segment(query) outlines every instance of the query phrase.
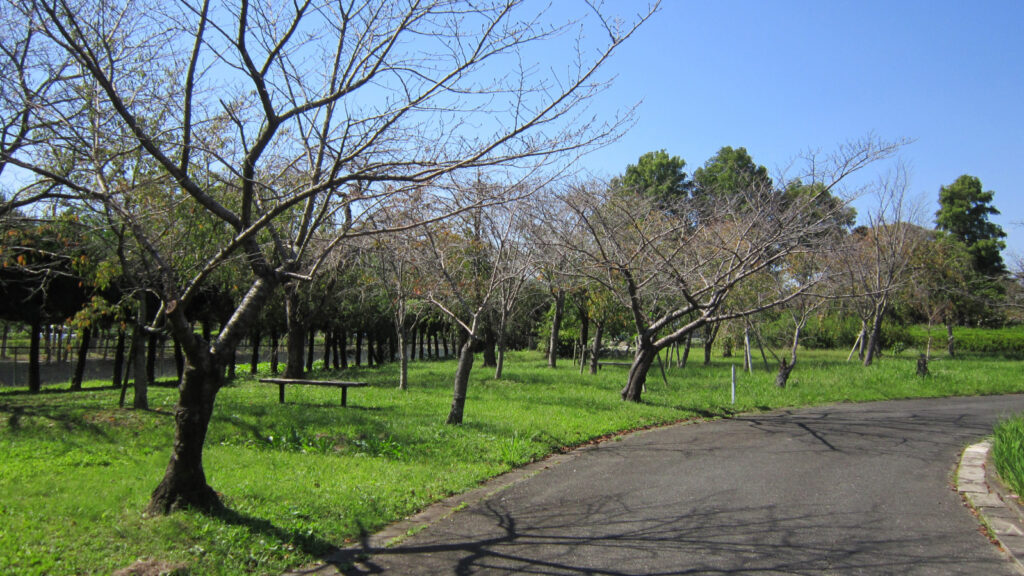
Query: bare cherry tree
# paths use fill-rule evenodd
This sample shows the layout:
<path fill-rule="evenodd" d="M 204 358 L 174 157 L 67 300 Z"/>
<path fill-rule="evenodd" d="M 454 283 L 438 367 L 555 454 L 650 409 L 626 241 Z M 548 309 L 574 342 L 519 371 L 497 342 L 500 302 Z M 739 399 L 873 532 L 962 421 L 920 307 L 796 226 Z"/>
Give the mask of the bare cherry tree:
<path fill-rule="evenodd" d="M 163 479 L 152 495 L 149 510 L 162 513 L 186 506 L 210 511 L 221 505 L 202 468 L 203 445 L 225 367 L 262 306 L 278 288 L 315 276 L 333 249 L 359 230 L 367 215 L 427 183 L 454 172 L 500 165 L 519 172 L 556 162 L 619 134 L 621 121 L 588 121 L 579 115 L 605 84 L 598 69 L 651 13 L 644 12 L 625 25 L 586 6 L 582 24 L 553 25 L 518 0 L 397 2 L 301 0 L 295 2 L 112 0 L 3 0 L 0 9 L 0 95 L 0 167 L 28 176 L 6 199 L 6 206 L 43 211 L 53 204 L 105 214 L 126 227 L 161 304 L 154 325 L 167 327 L 184 352 L 186 363 L 176 411 L 173 450 Z M 215 337 L 206 339 L 194 333 L 184 313 L 221 265 L 232 259 L 243 261 L 249 273 L 249 287 Z M 181 245 L 173 228 L 150 226 L 154 203 L 224 233 L 200 245 Z M 601 34 L 582 36 L 566 67 L 552 65 L 550 74 L 539 74 L 531 62 L 563 52 L 569 30 L 591 30 L 595 25 Z M 153 175 L 144 195 L 124 175 L 133 172 Z"/>
<path fill-rule="evenodd" d="M 740 303 L 729 301 L 736 288 L 820 248 L 816 241 L 835 225 L 836 211 L 847 209 L 843 202 L 821 203 L 821 194 L 837 192 L 842 181 L 852 172 L 894 152 L 899 145 L 870 138 L 847 144 L 828 158 L 811 157 L 800 187 L 817 193 L 791 195 L 767 186 L 754 185 L 726 198 L 679 198 L 670 203 L 608 186 L 582 186 L 564 198 L 587 236 L 585 242 L 565 241 L 563 248 L 576 254 L 583 264 L 579 271 L 612 292 L 631 313 L 638 345 L 622 395 L 623 400 L 640 401 L 648 371 L 660 351 L 706 325 L 771 309 L 807 293 L 819 280 L 790 281 L 783 292 L 760 292 Z"/>

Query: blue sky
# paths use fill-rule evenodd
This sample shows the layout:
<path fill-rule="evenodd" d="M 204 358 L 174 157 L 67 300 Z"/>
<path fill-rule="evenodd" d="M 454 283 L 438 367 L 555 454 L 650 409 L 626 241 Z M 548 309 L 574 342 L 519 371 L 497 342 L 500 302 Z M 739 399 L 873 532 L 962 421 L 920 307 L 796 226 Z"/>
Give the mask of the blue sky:
<path fill-rule="evenodd" d="M 981 1 L 709 0 L 699 2 L 664 0 L 661 9 L 615 56 L 606 71 L 617 76 L 613 87 L 601 96 L 598 113 L 640 102 L 636 126 L 618 142 L 587 157 L 583 163 L 596 174 L 616 175 L 646 151 L 664 149 L 685 159 L 691 172 L 724 145 L 747 147 L 755 161 L 774 171 L 808 148 L 828 151 L 842 142 L 872 133 L 885 139 L 908 138 L 915 140 L 900 155 L 911 171 L 910 194 L 925 196 L 929 223 L 937 207 L 938 189 L 966 173 L 979 177 L 986 189 L 995 191 L 994 205 L 1003 213 L 994 219 L 1008 234 L 1008 252 L 1024 255 L 1024 71 L 1024 1 Z M 642 7 L 640 1 L 610 1 L 607 7 L 624 14 Z"/>

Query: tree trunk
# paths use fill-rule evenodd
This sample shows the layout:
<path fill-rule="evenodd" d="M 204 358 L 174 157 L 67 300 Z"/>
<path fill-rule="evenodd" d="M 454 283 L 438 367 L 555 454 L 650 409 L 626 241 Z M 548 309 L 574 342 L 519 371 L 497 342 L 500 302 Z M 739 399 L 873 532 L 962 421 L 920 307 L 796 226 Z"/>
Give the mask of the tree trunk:
<path fill-rule="evenodd" d="M 408 355 L 406 337 L 406 329 L 403 321 L 396 317 L 394 321 L 396 334 L 398 342 L 398 360 L 400 365 L 399 384 L 399 390 L 408 390 Z"/>
<path fill-rule="evenodd" d="M 44 326 L 45 349 L 46 363 L 48 364 L 52 363 L 52 326 L 48 324 Z"/>
<path fill-rule="evenodd" d="M 180 387 L 183 378 L 185 361 L 183 352 L 180 343 L 174 338 L 174 348 L 173 346 L 175 361 L 176 379 Z"/>
<path fill-rule="evenodd" d="M 256 375 L 258 371 L 258 366 L 260 359 L 260 350 L 261 334 L 259 330 L 254 330 L 250 337 L 251 346 L 250 365 L 250 374 Z"/>
<path fill-rule="evenodd" d="M 886 304 L 883 300 L 876 308 L 866 349 L 864 359 L 864 366 L 870 366 L 880 346 L 881 330 L 882 322 L 885 312 Z"/>
<path fill-rule="evenodd" d="M 492 331 L 488 329 L 486 332 L 486 337 L 483 343 L 483 367 L 497 367 L 497 362 L 496 347 L 497 345 L 495 336 Z"/>
<path fill-rule="evenodd" d="M 779 388 L 785 388 L 789 377 L 796 363 L 788 364 L 785 358 L 780 359 L 779 368 L 775 381 L 775 385 Z"/>
<path fill-rule="evenodd" d="M 148 410 L 148 389 L 146 375 L 147 341 L 144 328 L 140 323 L 145 316 L 141 313 L 132 333 L 132 361 L 134 378 L 133 383 L 133 409 Z"/>
<path fill-rule="evenodd" d="M 7 348 L 8 338 L 10 327 L 5 321 L 3 327 L 2 335 L 2 339 L 0 339 L 0 358 L 7 358 Z"/>
<path fill-rule="evenodd" d="M 586 355 L 586 350 L 589 343 L 589 332 L 590 318 L 585 306 L 578 306 L 578 311 L 580 319 L 580 332 L 578 341 L 580 353 L 580 373 L 582 373 Z"/>
<path fill-rule="evenodd" d="M 222 507 L 219 497 L 207 483 L 202 460 L 203 449 L 210 419 L 212 415 L 216 393 L 222 383 L 221 378 L 225 366 L 207 362 L 204 370 L 197 367 L 190 361 L 186 369 L 178 403 L 175 409 L 175 433 L 171 457 L 162 480 L 152 494 L 148 507 L 149 513 L 164 514 L 187 508 L 194 508 L 204 511 L 214 511 Z"/>
<path fill-rule="evenodd" d="M 147 340 L 146 371 L 146 379 L 147 385 L 152 386 L 155 382 L 156 379 L 155 374 L 156 368 L 157 350 L 159 343 L 159 336 L 156 334 L 149 334 Z"/>
<path fill-rule="evenodd" d="M 77 360 L 71 383 L 70 390 L 75 391 L 81 390 L 91 338 L 91 330 L 88 326 L 81 329 L 80 343 Z"/>
<path fill-rule="evenodd" d="M 333 334 L 331 328 L 325 328 L 323 331 L 324 336 L 323 353 L 322 360 L 324 369 L 330 369 L 334 347 L 333 342 Z"/>
<path fill-rule="evenodd" d="M 366 363 L 367 367 L 374 367 L 375 354 L 373 337 L 370 333 L 366 333 L 364 339 L 366 346 Z"/>
<path fill-rule="evenodd" d="M 558 354 L 560 329 L 564 307 L 565 293 L 559 289 L 554 295 L 554 304 L 548 354 L 548 365 L 552 368 L 556 368 Z"/>
<path fill-rule="evenodd" d="M 473 338 L 467 337 L 460 350 L 459 358 L 454 380 L 452 405 L 446 421 L 447 424 L 462 424 L 469 377 L 474 362 L 473 343 Z"/>
<path fill-rule="evenodd" d="M 355 366 L 360 367 L 362 363 L 363 334 L 361 331 L 356 331 L 355 358 Z"/>
<path fill-rule="evenodd" d="M 440 335 L 436 329 L 432 331 L 433 343 L 433 359 L 440 359 L 440 343 L 439 345 Z"/>
<path fill-rule="evenodd" d="M 338 338 L 338 342 L 341 358 L 341 369 L 348 369 L 348 363 L 347 342 L 348 332 L 343 329 L 339 331 Z"/>
<path fill-rule="evenodd" d="M 285 299 L 287 334 L 287 351 L 286 364 L 284 378 L 300 379 L 304 377 L 304 356 L 306 332 L 306 327 L 301 316 L 298 290 L 290 285 L 285 287 Z"/>
<path fill-rule="evenodd" d="M 648 342 L 640 341 L 638 345 L 633 362 L 630 368 L 629 372 L 627 385 L 622 390 L 620 394 L 624 401 L 641 402 L 648 372 L 657 354 L 657 350 Z"/>
<path fill-rule="evenodd" d="M 40 318 L 33 318 L 30 328 L 30 341 L 29 364 L 28 382 L 29 392 L 35 394 L 41 392 L 40 359 L 40 343 L 42 324 Z"/>
<path fill-rule="evenodd" d="M 953 331 L 953 325 L 952 320 L 948 320 L 946 324 L 947 332 L 947 352 L 950 357 L 955 357 L 955 341 Z"/>
<path fill-rule="evenodd" d="M 311 327 L 308 333 L 308 341 L 305 351 L 305 369 L 307 372 L 313 370 L 314 360 L 314 354 L 316 329 Z"/>
<path fill-rule="evenodd" d="M 593 340 L 590 362 L 590 374 L 597 374 L 598 369 L 598 365 L 601 347 L 601 342 L 603 334 L 603 322 L 595 322 L 595 332 Z"/>
<path fill-rule="evenodd" d="M 495 379 L 501 379 L 503 372 L 504 363 L 506 348 L 506 333 L 508 314 L 503 305 L 496 336 L 497 356 L 495 366 Z"/>
<path fill-rule="evenodd" d="M 124 328 L 119 328 L 113 365 L 112 382 L 112 386 L 116 388 L 123 386 L 123 378 L 125 354 L 125 348 L 126 334 Z M 122 398 L 121 405 L 123 408 L 123 400 Z"/>
<path fill-rule="evenodd" d="M 443 347 L 444 354 L 444 358 L 448 358 L 449 356 L 449 348 L 447 334 L 445 334 L 441 339 L 441 340 Z"/>
<path fill-rule="evenodd" d="M 712 324 L 708 324 L 705 329 L 705 336 L 703 345 L 704 353 L 704 366 L 710 366 L 711 362 L 712 348 L 717 336 L 718 330 L 720 325 L 717 323 Z"/>
<path fill-rule="evenodd" d="M 271 357 L 270 364 L 271 373 L 276 375 L 279 370 L 279 343 L 280 338 L 277 329 L 271 330 Z"/>
<path fill-rule="evenodd" d="M 687 364 L 692 345 L 692 333 L 688 333 L 686 337 L 686 341 L 683 352 L 681 360 L 679 366 L 681 368 L 685 368 Z"/>

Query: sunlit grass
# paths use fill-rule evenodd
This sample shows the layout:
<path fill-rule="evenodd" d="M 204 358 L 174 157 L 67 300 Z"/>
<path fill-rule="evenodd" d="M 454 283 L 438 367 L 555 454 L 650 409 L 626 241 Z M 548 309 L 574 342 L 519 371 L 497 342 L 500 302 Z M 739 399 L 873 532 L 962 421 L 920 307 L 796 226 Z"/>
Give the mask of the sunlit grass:
<path fill-rule="evenodd" d="M 368 381 L 371 387 L 349 390 L 349 406 L 341 409 L 339 389 L 293 386 L 284 405 L 278 404 L 276 386 L 258 383 L 240 368 L 238 381 L 220 392 L 205 452 L 207 479 L 222 495 L 231 512 L 217 518 L 189 512 L 154 519 L 142 515 L 150 492 L 162 476 L 171 444 L 175 388 L 150 390 L 151 412 L 117 409 L 117 390 L 98 389 L 80 393 L 0 393 L 0 572 L 7 574 L 109 573 L 144 557 L 182 565 L 190 574 L 273 574 L 310 561 L 333 545 L 341 545 L 522 463 L 617 431 L 699 417 L 719 417 L 741 412 L 837 402 L 911 397 L 1024 392 L 1019 362 L 975 357 L 933 359 L 929 378 L 915 377 L 915 355 L 885 356 L 869 369 L 845 360 L 846 352 L 804 352 L 786 390 L 774 387 L 774 368 L 757 361 L 752 375 L 738 370 L 736 405 L 730 404 L 730 369 L 739 359 L 718 359 L 706 368 L 693 360 L 686 369 L 668 368 L 666 385 L 656 364 L 641 404 L 623 403 L 618 396 L 628 369 L 609 365 L 592 377 L 563 359 L 557 371 L 548 368 L 539 353 L 511 353 L 503 380 L 493 380 L 493 370 L 476 364 L 470 386 L 464 425 L 455 427 L 443 424 L 450 404 L 454 361 L 413 362 L 408 392 L 397 390 L 397 366 L 316 373 L 315 377 Z"/>

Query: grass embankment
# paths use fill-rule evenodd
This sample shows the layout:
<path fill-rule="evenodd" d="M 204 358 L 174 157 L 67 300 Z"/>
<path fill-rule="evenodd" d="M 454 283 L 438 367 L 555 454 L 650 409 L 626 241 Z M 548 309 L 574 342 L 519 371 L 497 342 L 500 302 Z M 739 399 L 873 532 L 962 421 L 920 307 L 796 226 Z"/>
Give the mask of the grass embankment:
<path fill-rule="evenodd" d="M 552 371 L 537 353 L 514 353 L 507 362 L 505 379 L 493 380 L 491 370 L 477 366 L 471 382 L 464 426 L 445 426 L 454 361 L 412 363 L 408 392 L 396 390 L 397 367 L 346 370 L 343 379 L 370 381 L 372 387 L 351 390 L 348 409 L 338 407 L 340 390 L 298 386 L 288 390 L 288 404 L 278 405 L 276 388 L 243 377 L 220 393 L 208 438 L 205 463 L 209 482 L 220 491 L 231 513 L 216 518 L 188 512 L 160 518 L 144 518 L 143 510 L 166 465 L 172 436 L 175 389 L 159 388 L 150 391 L 151 412 L 116 409 L 117 391 L 108 389 L 38 394 L 0 393 L 0 571 L 5 574 L 107 574 L 144 557 L 184 566 L 187 574 L 275 573 L 310 561 L 332 545 L 340 545 L 511 468 L 554 451 L 617 431 L 690 418 L 724 416 L 737 412 L 845 401 L 862 401 L 909 397 L 1024 392 L 1018 361 L 975 358 L 935 359 L 928 379 L 914 377 L 915 353 L 885 357 L 868 369 L 846 361 L 844 352 L 805 352 L 785 391 L 772 386 L 774 374 L 760 363 L 754 374 L 740 374 L 737 405 L 729 405 L 729 360 L 671 370 L 667 387 L 655 365 L 643 404 L 626 404 L 617 399 L 627 369 L 607 366 L 598 376 L 580 375 L 568 360 Z"/>
<path fill-rule="evenodd" d="M 1002 480 L 1017 494 L 1024 494 L 1024 415 L 1019 415 L 1000 422 L 995 426 L 992 450 L 992 456 L 998 473 Z"/>

